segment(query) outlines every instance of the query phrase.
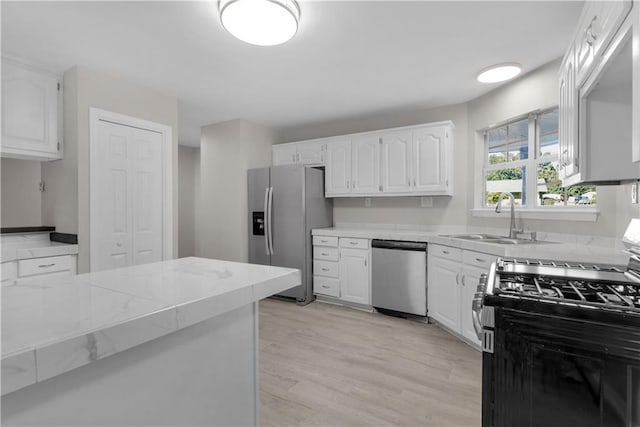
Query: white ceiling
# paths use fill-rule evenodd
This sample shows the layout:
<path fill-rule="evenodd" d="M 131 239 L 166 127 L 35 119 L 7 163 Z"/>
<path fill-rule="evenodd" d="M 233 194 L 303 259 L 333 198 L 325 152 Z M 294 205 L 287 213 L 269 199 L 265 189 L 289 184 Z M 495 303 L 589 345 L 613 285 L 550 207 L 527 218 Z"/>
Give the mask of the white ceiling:
<path fill-rule="evenodd" d="M 475 77 L 480 69 L 498 62 L 521 62 L 525 73 L 562 55 L 568 45 L 582 7 L 583 1 L 484 2 L 480 1 L 302 1 L 300 30 L 291 42 L 276 47 L 257 47 L 238 41 L 224 31 L 218 18 L 216 2 L 2 2 L 2 52 L 36 62 L 60 73 L 78 63 L 175 96 L 179 99 L 179 140 L 183 145 L 199 145 L 200 126 L 240 118 L 277 129 L 283 129 L 420 109 L 468 101 L 496 87 L 476 82 Z"/>

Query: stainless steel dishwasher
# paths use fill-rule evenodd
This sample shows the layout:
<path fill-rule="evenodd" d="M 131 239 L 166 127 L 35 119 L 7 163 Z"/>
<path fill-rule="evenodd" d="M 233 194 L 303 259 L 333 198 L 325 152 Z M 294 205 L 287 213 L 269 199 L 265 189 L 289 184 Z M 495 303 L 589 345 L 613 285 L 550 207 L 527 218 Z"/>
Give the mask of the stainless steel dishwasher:
<path fill-rule="evenodd" d="M 372 240 L 372 305 L 376 308 L 423 316 L 427 315 L 427 301 L 426 297 L 427 277 L 427 243 L 384 240 Z"/>

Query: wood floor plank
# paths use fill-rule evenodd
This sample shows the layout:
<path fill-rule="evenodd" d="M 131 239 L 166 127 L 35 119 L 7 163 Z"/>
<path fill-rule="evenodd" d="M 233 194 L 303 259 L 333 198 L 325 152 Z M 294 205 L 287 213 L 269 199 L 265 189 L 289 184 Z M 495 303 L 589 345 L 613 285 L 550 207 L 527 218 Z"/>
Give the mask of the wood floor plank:
<path fill-rule="evenodd" d="M 316 302 L 303 307 L 273 299 L 260 302 L 260 352 L 261 426 L 393 426 L 473 427 L 481 425 L 481 354 L 436 326 L 330 304 Z"/>

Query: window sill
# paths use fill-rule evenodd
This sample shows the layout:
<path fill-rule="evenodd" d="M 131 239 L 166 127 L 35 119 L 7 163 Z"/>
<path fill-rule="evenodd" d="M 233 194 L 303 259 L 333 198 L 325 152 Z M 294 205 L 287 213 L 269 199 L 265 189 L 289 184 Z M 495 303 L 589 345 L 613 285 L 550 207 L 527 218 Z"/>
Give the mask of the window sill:
<path fill-rule="evenodd" d="M 558 220 L 575 221 L 596 222 L 600 211 L 596 208 L 555 208 L 533 209 L 525 209 L 515 207 L 515 214 L 516 218 L 540 220 Z M 473 217 L 493 217 L 508 218 L 510 215 L 510 207 L 503 207 L 502 212 L 498 214 L 494 209 L 489 209 L 485 208 L 472 210 Z"/>

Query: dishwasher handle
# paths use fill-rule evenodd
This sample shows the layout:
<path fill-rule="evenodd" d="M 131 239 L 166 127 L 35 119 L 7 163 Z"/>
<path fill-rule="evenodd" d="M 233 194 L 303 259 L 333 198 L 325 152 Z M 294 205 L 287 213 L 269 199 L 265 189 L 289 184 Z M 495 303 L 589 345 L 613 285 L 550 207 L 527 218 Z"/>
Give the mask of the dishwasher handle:
<path fill-rule="evenodd" d="M 378 248 L 396 250 L 421 251 L 426 251 L 427 247 L 427 243 L 422 242 L 400 241 L 389 240 L 385 240 L 374 239 L 372 242 L 372 248 Z"/>

